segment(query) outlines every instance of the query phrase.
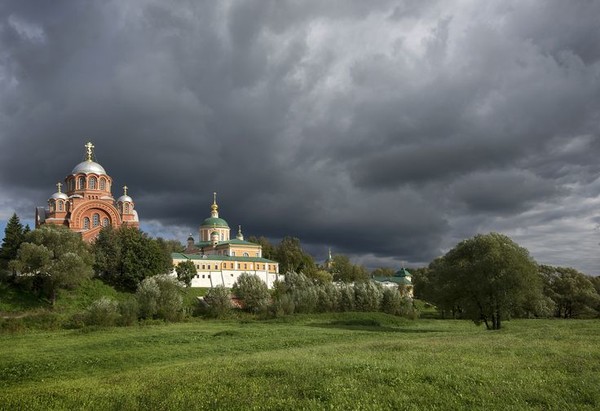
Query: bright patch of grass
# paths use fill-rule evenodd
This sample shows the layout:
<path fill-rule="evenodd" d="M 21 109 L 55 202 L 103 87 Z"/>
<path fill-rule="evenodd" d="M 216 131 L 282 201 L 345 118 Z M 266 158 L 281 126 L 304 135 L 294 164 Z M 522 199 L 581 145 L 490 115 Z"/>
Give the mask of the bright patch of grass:
<path fill-rule="evenodd" d="M 598 409 L 600 402 L 600 327 L 597 321 L 522 320 L 507 322 L 504 330 L 489 332 L 466 321 L 407 320 L 378 313 L 345 313 L 298 316 L 276 321 L 201 321 L 179 324 L 103 329 L 67 330 L 0 335 L 0 405 L 8 409 L 371 409 Z"/>

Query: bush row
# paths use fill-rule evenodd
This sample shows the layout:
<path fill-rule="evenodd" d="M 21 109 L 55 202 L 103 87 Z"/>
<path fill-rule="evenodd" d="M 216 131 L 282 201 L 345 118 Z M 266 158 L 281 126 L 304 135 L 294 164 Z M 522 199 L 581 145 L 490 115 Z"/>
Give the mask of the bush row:
<path fill-rule="evenodd" d="M 385 288 L 372 282 L 364 282 L 351 284 L 337 283 L 318 283 L 301 273 L 288 272 L 283 281 L 276 282 L 273 292 L 269 292 L 265 283 L 256 276 L 247 274 L 242 274 L 234 285 L 231 291 L 240 307 L 246 311 L 258 314 L 268 314 L 274 317 L 299 313 L 311 313 L 357 311 L 364 311 L 368 312 L 381 311 L 395 315 L 414 318 L 418 315 L 409 297 L 405 296 L 396 288 Z M 223 317 L 229 314 L 233 306 L 227 289 L 220 287 L 210 289 L 204 299 L 204 314 L 211 317 Z"/>

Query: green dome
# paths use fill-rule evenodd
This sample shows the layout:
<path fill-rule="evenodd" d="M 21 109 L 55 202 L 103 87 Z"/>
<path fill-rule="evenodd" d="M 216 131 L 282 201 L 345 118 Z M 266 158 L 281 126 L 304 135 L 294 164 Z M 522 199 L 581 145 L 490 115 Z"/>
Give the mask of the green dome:
<path fill-rule="evenodd" d="M 411 276 L 410 272 L 404 268 L 403 268 L 399 270 L 394 274 L 394 277 L 404 277 Z"/>
<path fill-rule="evenodd" d="M 201 227 L 208 227 L 225 228 L 229 228 L 228 223 L 223 219 L 215 217 L 211 217 L 207 218 L 202 222 Z"/>

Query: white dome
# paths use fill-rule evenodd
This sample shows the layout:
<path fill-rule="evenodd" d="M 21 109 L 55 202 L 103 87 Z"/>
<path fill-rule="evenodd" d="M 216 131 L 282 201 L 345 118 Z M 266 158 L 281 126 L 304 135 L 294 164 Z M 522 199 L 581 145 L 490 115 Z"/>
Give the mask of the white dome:
<path fill-rule="evenodd" d="M 60 199 L 67 200 L 70 198 L 64 193 L 60 192 L 56 192 L 49 198 L 54 199 Z"/>
<path fill-rule="evenodd" d="M 133 202 L 132 198 L 130 196 L 126 195 L 122 195 L 122 196 L 118 198 L 117 202 Z"/>
<path fill-rule="evenodd" d="M 106 174 L 106 172 L 102 166 L 94 161 L 88 160 L 89 161 L 84 161 L 75 166 L 71 174 L 85 173 L 86 174 L 92 173 L 99 174 Z"/>

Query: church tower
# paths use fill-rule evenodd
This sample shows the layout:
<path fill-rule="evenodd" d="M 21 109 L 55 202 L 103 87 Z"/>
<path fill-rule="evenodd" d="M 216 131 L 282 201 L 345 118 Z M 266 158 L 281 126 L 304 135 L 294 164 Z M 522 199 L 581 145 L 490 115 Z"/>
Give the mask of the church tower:
<path fill-rule="evenodd" d="M 210 242 L 213 244 L 230 240 L 230 229 L 227 222 L 223 219 L 219 217 L 218 207 L 216 197 L 216 191 L 213 195 L 213 203 L 211 206 L 211 217 L 205 219 L 202 223 L 199 229 L 200 241 L 203 242 Z"/>
<path fill-rule="evenodd" d="M 36 228 L 46 224 L 65 225 L 73 231 L 81 233 L 82 237 L 85 241 L 91 241 L 96 238 L 102 228 L 109 226 L 116 228 L 123 226 L 139 227 L 139 219 L 132 199 L 127 193 L 127 186 L 124 187 L 124 194 L 115 202 L 111 192 L 112 184 L 112 179 L 101 165 L 97 163 L 94 154 L 94 145 L 89 141 L 85 146 L 85 157 L 84 161 L 76 165 L 71 172 L 65 179 L 66 193 L 62 192 L 62 183 L 57 183 L 57 192 L 50 197 L 47 207 L 37 207 L 36 212 Z"/>

